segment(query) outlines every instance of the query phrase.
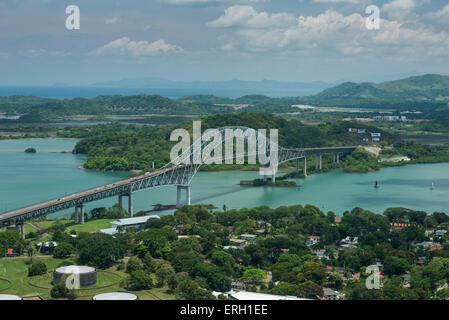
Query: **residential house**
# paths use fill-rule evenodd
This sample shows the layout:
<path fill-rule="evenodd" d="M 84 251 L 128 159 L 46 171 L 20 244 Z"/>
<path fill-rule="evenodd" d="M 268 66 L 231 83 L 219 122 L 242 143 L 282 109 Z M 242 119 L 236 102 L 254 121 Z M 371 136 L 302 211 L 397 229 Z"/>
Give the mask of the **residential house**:
<path fill-rule="evenodd" d="M 241 246 L 245 246 L 247 244 L 247 240 L 241 239 L 230 239 L 230 245 Z"/>
<path fill-rule="evenodd" d="M 323 298 L 326 300 L 340 300 L 340 294 L 336 291 L 330 288 L 325 288 L 327 287 L 323 288 Z"/>
<path fill-rule="evenodd" d="M 322 250 L 314 250 L 313 249 L 312 254 L 315 255 L 321 260 L 324 258 L 327 258 L 326 254 L 325 256 L 326 250 L 324 249 L 320 249 Z"/>
<path fill-rule="evenodd" d="M 437 243 L 438 242 L 428 241 L 422 241 L 424 242 L 416 243 L 415 245 L 417 249 L 429 250 L 433 248 L 437 249 L 441 249 L 441 244 Z"/>
<path fill-rule="evenodd" d="M 58 246 L 58 243 L 55 241 L 49 241 L 42 243 L 43 242 L 39 242 L 37 245 L 37 248 L 38 252 L 44 254 L 49 255 L 53 254 L 54 249 Z"/>
<path fill-rule="evenodd" d="M 435 231 L 435 236 L 438 237 L 442 237 L 446 235 L 447 234 L 447 230 L 439 230 Z"/>
<path fill-rule="evenodd" d="M 241 234 L 240 237 L 240 239 L 248 241 L 254 241 L 257 237 L 257 235 L 249 234 Z"/>
<path fill-rule="evenodd" d="M 307 241 L 306 239 L 306 244 L 307 246 L 311 246 L 316 244 L 320 242 L 320 236 L 311 235 L 310 237 L 309 235 Z"/>

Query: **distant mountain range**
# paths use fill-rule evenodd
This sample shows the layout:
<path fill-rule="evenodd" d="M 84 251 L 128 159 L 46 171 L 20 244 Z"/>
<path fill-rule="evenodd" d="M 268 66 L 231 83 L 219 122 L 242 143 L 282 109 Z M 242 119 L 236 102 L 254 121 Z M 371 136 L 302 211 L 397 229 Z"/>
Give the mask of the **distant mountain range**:
<path fill-rule="evenodd" d="M 172 81 L 158 78 L 150 78 L 128 79 L 98 83 L 91 85 L 91 87 L 134 88 L 141 88 L 191 90 L 191 95 L 185 98 L 193 102 L 211 102 L 220 103 L 234 101 L 238 103 L 274 103 L 283 97 L 290 97 L 287 101 L 326 103 L 345 103 L 349 104 L 362 102 L 379 103 L 386 102 L 391 103 L 420 102 L 442 102 L 449 101 L 449 76 L 433 74 L 426 75 L 414 76 L 399 80 L 376 83 L 372 82 L 357 83 L 353 82 L 347 82 L 334 86 L 330 83 L 322 82 L 283 82 L 271 80 L 253 81 L 232 80 L 226 81 L 207 82 L 203 81 L 185 82 Z"/>
<path fill-rule="evenodd" d="M 175 81 L 159 78 L 144 78 L 124 79 L 116 81 L 111 81 L 96 83 L 89 86 L 96 88 L 132 88 L 153 89 L 156 91 L 159 89 L 165 89 L 181 90 L 185 91 L 190 90 L 190 94 L 210 94 L 235 98 L 244 95 L 249 95 L 262 94 L 274 97 L 297 96 L 311 95 L 319 92 L 336 84 L 319 81 L 313 82 L 284 82 L 272 80 L 252 81 L 237 80 L 217 81 L 195 81 L 189 82 Z"/>
<path fill-rule="evenodd" d="M 0 102 L 0 112 L 14 112 L 38 104 L 52 106 L 57 102 L 61 104 L 76 104 L 77 100 L 69 102 L 60 99 L 80 97 L 96 98 L 89 101 L 81 100 L 84 109 L 88 103 L 90 111 L 101 112 L 98 108 L 101 104 L 137 107 L 152 106 L 154 112 L 164 112 L 156 108 L 159 103 L 171 113 L 170 106 L 178 112 L 208 113 L 213 105 L 220 107 L 224 105 L 242 105 L 258 106 L 260 111 L 284 111 L 294 104 L 304 104 L 327 107 L 380 108 L 391 109 L 420 108 L 433 109 L 446 106 L 449 102 L 449 76 L 433 74 L 414 76 L 399 80 L 376 83 L 372 82 L 346 82 L 333 86 L 324 82 L 284 82 L 267 80 L 259 81 L 245 81 L 237 80 L 210 82 L 199 81 L 191 82 L 179 82 L 156 78 L 127 79 L 93 84 L 87 87 L 0 87 Z M 59 101 L 42 101 L 42 99 L 29 99 L 29 96 L 52 98 Z M 6 98 L 13 95 L 23 96 L 10 99 Z M 169 103 L 161 97 L 170 98 Z M 188 105 L 188 110 L 182 110 Z"/>

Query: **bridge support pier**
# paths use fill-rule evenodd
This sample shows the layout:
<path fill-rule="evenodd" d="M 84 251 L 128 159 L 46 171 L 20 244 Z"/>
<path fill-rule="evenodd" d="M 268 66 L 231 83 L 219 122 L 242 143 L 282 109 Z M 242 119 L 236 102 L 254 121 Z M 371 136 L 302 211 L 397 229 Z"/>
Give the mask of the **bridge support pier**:
<path fill-rule="evenodd" d="M 75 208 L 75 214 L 74 221 L 75 219 L 75 224 L 78 224 L 79 222 L 78 207 L 77 205 Z"/>
<path fill-rule="evenodd" d="M 133 217 L 133 207 L 132 192 L 130 192 L 128 196 L 128 208 L 129 216 L 132 217 Z"/>
<path fill-rule="evenodd" d="M 319 169 L 322 170 L 322 155 L 320 155 L 319 158 Z"/>
<path fill-rule="evenodd" d="M 318 170 L 319 165 L 318 163 L 319 159 L 318 161 L 318 156 L 315 156 L 315 169 Z"/>
<path fill-rule="evenodd" d="M 296 159 L 296 171 L 298 174 L 299 170 L 299 159 Z"/>
<path fill-rule="evenodd" d="M 123 197 L 124 196 L 120 195 L 118 197 L 118 204 L 121 206 L 119 207 L 123 207 Z"/>
<path fill-rule="evenodd" d="M 303 167 L 304 176 L 307 177 L 307 157 L 304 157 L 304 169 Z"/>
<path fill-rule="evenodd" d="M 339 162 L 339 155 L 337 152 L 336 159 L 337 165 Z"/>
<path fill-rule="evenodd" d="M 186 203 L 187 205 L 191 205 L 191 201 L 190 186 L 186 186 L 178 185 L 177 188 L 177 198 L 176 207 L 178 207 L 178 208 L 182 206 L 181 195 L 182 190 L 185 189 L 186 191 Z"/>
<path fill-rule="evenodd" d="M 187 188 L 186 191 L 186 197 L 187 205 L 189 205 L 190 207 L 191 203 L 191 199 L 190 190 L 190 186 L 185 187 Z"/>
<path fill-rule="evenodd" d="M 80 219 L 81 217 L 80 221 L 81 219 L 80 223 L 83 224 L 84 224 L 85 217 L 84 216 L 84 205 L 80 205 Z"/>
<path fill-rule="evenodd" d="M 18 231 L 25 240 L 25 233 L 24 226 L 24 222 L 20 222 L 22 223 L 17 223 L 16 226 L 17 233 Z"/>

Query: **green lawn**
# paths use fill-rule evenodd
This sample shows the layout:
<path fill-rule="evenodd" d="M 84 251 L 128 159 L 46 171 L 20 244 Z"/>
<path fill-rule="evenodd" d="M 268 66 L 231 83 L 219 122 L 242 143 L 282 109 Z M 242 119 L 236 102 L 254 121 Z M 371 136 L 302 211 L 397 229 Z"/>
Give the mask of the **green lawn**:
<path fill-rule="evenodd" d="M 99 231 L 100 229 L 104 229 L 111 228 L 111 223 L 112 221 L 116 221 L 118 219 L 102 219 L 100 220 L 94 220 L 86 222 L 82 225 L 80 224 L 76 225 L 72 225 L 67 228 L 68 231 L 74 230 L 77 232 L 90 232 L 90 233 Z"/>
<path fill-rule="evenodd" d="M 27 234 L 31 232 L 37 232 L 37 229 L 31 225 L 27 223 L 24 226 L 25 230 L 25 234 Z"/>
<path fill-rule="evenodd" d="M 8 289 L 9 283 L 0 279 L 0 294 L 12 294 L 21 296 L 28 295 L 39 295 L 44 299 L 51 299 L 50 292 L 52 285 L 52 275 L 53 271 L 63 260 L 50 257 L 45 257 L 33 258 L 34 261 L 41 261 L 46 262 L 48 273 L 42 276 L 28 277 L 28 267 L 25 263 L 29 258 L 22 257 L 18 258 L 0 258 L 0 278 L 11 280 L 12 284 Z M 77 299 L 86 300 L 97 294 L 108 292 L 126 291 L 119 286 L 121 280 L 127 277 L 126 273 L 122 271 L 117 271 L 114 267 L 109 270 L 98 270 L 97 279 L 97 284 L 88 288 L 84 288 L 77 291 Z M 150 290 L 132 291 L 142 300 L 171 300 L 176 299 L 174 295 L 167 293 L 167 288 L 154 288 Z"/>
<path fill-rule="evenodd" d="M 101 229 L 111 228 L 111 222 L 118 219 L 104 219 L 88 221 L 83 225 L 79 224 L 77 225 L 73 224 L 74 220 L 60 220 L 50 220 L 35 222 L 42 228 L 47 229 L 54 225 L 58 221 L 62 222 L 63 224 L 67 225 L 68 232 L 74 230 L 77 232 L 90 232 L 90 233 L 99 231 Z"/>
<path fill-rule="evenodd" d="M 44 229 L 48 229 L 49 228 L 57 222 L 55 221 L 60 221 L 61 223 L 66 225 L 74 222 L 72 221 L 74 220 L 70 220 L 60 219 L 58 220 L 48 220 L 36 221 L 35 223 L 40 227 Z"/>
<path fill-rule="evenodd" d="M 12 294 L 21 296 L 26 295 L 39 295 L 45 299 L 50 299 L 50 290 L 37 288 L 32 286 L 28 283 L 29 279 L 28 274 L 28 267 L 24 262 L 30 258 L 22 258 L 0 258 L 0 277 L 8 279 L 12 282 L 12 286 L 6 290 L 0 292 L 3 294 Z M 53 270 L 63 261 L 60 259 L 55 259 L 51 257 L 46 258 L 34 258 L 35 261 L 39 260 L 44 261 L 47 266 L 48 270 Z"/>

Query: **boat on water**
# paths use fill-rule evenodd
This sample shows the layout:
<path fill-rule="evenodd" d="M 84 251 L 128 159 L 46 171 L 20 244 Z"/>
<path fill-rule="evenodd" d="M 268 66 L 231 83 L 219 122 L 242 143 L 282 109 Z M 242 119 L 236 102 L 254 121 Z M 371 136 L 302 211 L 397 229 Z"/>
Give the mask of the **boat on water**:
<path fill-rule="evenodd" d="M 434 190 L 434 189 L 435 185 L 434 187 L 434 182 L 432 182 L 431 185 L 430 190 Z"/>
<path fill-rule="evenodd" d="M 375 188 L 380 188 L 380 186 L 377 180 L 376 181 L 374 187 Z"/>

